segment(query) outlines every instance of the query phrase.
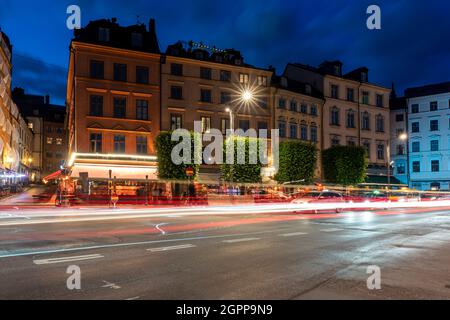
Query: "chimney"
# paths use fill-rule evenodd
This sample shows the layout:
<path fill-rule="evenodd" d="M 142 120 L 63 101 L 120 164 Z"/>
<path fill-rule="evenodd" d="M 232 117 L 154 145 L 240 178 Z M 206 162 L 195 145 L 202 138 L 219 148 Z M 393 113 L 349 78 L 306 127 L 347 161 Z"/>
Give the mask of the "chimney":
<path fill-rule="evenodd" d="M 45 97 L 45 104 L 48 105 L 50 104 L 50 96 L 47 94 Z"/>
<path fill-rule="evenodd" d="M 149 32 L 152 33 L 156 33 L 155 19 L 153 18 L 151 18 L 149 22 Z"/>

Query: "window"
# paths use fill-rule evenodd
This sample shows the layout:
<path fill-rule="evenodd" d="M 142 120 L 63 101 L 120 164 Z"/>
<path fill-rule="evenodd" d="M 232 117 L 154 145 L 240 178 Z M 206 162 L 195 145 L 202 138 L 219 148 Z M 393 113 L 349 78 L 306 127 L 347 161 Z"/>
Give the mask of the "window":
<path fill-rule="evenodd" d="M 183 75 L 183 65 L 181 64 L 176 63 L 172 63 L 171 66 L 171 73 L 172 75 L 181 76 Z"/>
<path fill-rule="evenodd" d="M 384 145 L 380 144 L 378 144 L 377 147 L 377 159 L 380 160 L 384 160 Z"/>
<path fill-rule="evenodd" d="M 437 111 L 438 109 L 438 102 L 436 101 L 432 101 L 434 102 L 430 102 L 430 111 Z"/>
<path fill-rule="evenodd" d="M 384 132 L 384 117 L 382 115 L 378 115 L 376 118 L 376 131 L 379 132 Z"/>
<path fill-rule="evenodd" d="M 420 152 L 420 143 L 419 141 L 416 141 L 412 142 L 412 152 L 416 153 L 419 152 Z"/>
<path fill-rule="evenodd" d="M 438 131 L 439 129 L 439 121 L 437 120 L 431 120 L 430 123 L 430 131 Z"/>
<path fill-rule="evenodd" d="M 46 152 L 46 158 L 52 158 L 53 157 L 53 153 L 51 152 Z"/>
<path fill-rule="evenodd" d="M 301 140 L 306 141 L 308 140 L 307 126 L 305 125 L 301 125 L 300 136 Z"/>
<path fill-rule="evenodd" d="M 221 70 L 220 73 L 220 81 L 222 81 L 229 82 L 231 79 L 231 72 L 229 71 Z"/>
<path fill-rule="evenodd" d="M 56 144 L 58 145 L 62 145 L 62 138 L 56 138 Z"/>
<path fill-rule="evenodd" d="M 117 118 L 126 118 L 126 98 L 119 97 L 115 97 L 113 100 L 114 113 L 114 117 Z"/>
<path fill-rule="evenodd" d="M 369 92 L 365 91 L 363 91 L 362 94 L 362 104 L 364 104 L 368 105 L 369 103 Z"/>
<path fill-rule="evenodd" d="M 432 160 L 431 163 L 431 171 L 434 172 L 439 172 L 440 170 L 440 165 L 439 160 Z"/>
<path fill-rule="evenodd" d="M 433 151 L 439 151 L 439 140 L 431 140 L 430 143 L 430 150 Z"/>
<path fill-rule="evenodd" d="M 95 95 L 91 95 L 90 98 L 90 115 L 93 116 L 103 116 L 103 96 Z"/>
<path fill-rule="evenodd" d="M 347 128 L 355 128 L 355 112 L 351 110 L 350 109 L 347 113 Z"/>
<path fill-rule="evenodd" d="M 249 120 L 240 120 L 239 123 L 239 128 L 245 131 L 249 130 L 250 126 L 250 124 Z"/>
<path fill-rule="evenodd" d="M 201 67 L 200 70 L 200 78 L 208 80 L 211 80 L 212 76 L 212 72 L 211 68 L 209 68 Z"/>
<path fill-rule="evenodd" d="M 141 120 L 148 120 L 148 101 L 146 100 L 136 100 L 136 119 Z"/>
<path fill-rule="evenodd" d="M 175 99 L 180 100 L 183 98 L 183 88 L 180 86 L 171 86 L 171 99 Z"/>
<path fill-rule="evenodd" d="M 127 80 L 127 66 L 126 64 L 114 63 L 114 80 L 117 81 L 121 81 L 126 82 Z"/>
<path fill-rule="evenodd" d="M 46 140 L 47 144 L 52 144 L 53 142 L 53 138 L 51 137 L 47 137 Z"/>
<path fill-rule="evenodd" d="M 104 77 L 104 63 L 103 61 L 91 60 L 90 63 L 90 77 L 92 78 L 99 79 L 103 79 Z"/>
<path fill-rule="evenodd" d="M 258 128 L 258 130 L 266 130 L 268 129 L 268 125 L 267 122 L 263 121 L 259 121 L 257 124 Z"/>
<path fill-rule="evenodd" d="M 396 170 L 397 168 L 397 174 L 402 175 L 406 173 L 405 163 L 404 165 L 404 163 L 399 163 L 401 164 L 397 164 Z"/>
<path fill-rule="evenodd" d="M 368 112 L 364 112 L 362 115 L 362 125 L 361 123 L 362 130 L 370 130 L 370 116 Z"/>
<path fill-rule="evenodd" d="M 290 138 L 295 139 L 297 139 L 297 124 L 291 123 L 290 126 Z"/>
<path fill-rule="evenodd" d="M 230 120 L 226 118 L 222 118 L 221 121 L 221 130 L 222 134 L 226 135 L 225 134 L 227 133 L 226 130 L 230 129 Z"/>
<path fill-rule="evenodd" d="M 420 172 L 420 161 L 413 161 L 412 164 L 412 168 L 413 172 L 417 173 Z"/>
<path fill-rule="evenodd" d="M 405 146 L 401 144 L 397 145 L 397 155 L 405 155 Z"/>
<path fill-rule="evenodd" d="M 142 34 L 137 32 L 133 32 L 131 35 L 131 42 L 133 47 L 142 47 Z"/>
<path fill-rule="evenodd" d="M 242 84 L 247 84 L 249 81 L 249 74 L 240 73 L 239 76 L 239 82 Z"/>
<path fill-rule="evenodd" d="M 349 139 L 348 137 L 347 144 L 349 146 L 355 146 L 356 144 L 354 140 L 354 138 L 350 137 Z"/>
<path fill-rule="evenodd" d="M 125 153 L 125 136 L 123 135 L 115 135 L 114 138 L 114 152 L 117 153 Z"/>
<path fill-rule="evenodd" d="M 143 136 L 137 136 L 136 139 L 136 153 L 139 154 L 144 155 L 148 153 L 147 148 L 147 137 Z"/>
<path fill-rule="evenodd" d="M 347 89 L 347 101 L 354 102 L 354 89 L 348 88 Z"/>
<path fill-rule="evenodd" d="M 201 89 L 200 94 L 200 101 L 203 102 L 211 103 L 212 100 L 211 95 L 211 90 L 207 89 Z"/>
<path fill-rule="evenodd" d="M 171 130 L 174 130 L 182 128 L 182 116 L 178 114 L 171 114 Z"/>
<path fill-rule="evenodd" d="M 297 110 L 297 102 L 294 100 L 293 99 L 290 103 L 290 111 L 292 111 L 296 112 Z"/>
<path fill-rule="evenodd" d="M 317 127 L 313 126 L 311 126 L 310 131 L 310 139 L 312 142 L 316 142 L 318 141 L 317 137 L 318 138 L 317 134 L 318 130 L 317 132 Z"/>
<path fill-rule="evenodd" d="M 285 109 L 286 107 L 286 100 L 283 98 L 279 98 L 278 103 L 278 107 L 281 109 Z"/>
<path fill-rule="evenodd" d="M 62 153 L 60 152 L 56 152 L 55 154 L 55 158 L 58 159 L 62 159 L 63 157 Z"/>
<path fill-rule="evenodd" d="M 416 133 L 420 132 L 420 127 L 419 122 L 413 122 L 411 126 L 411 129 L 412 133 Z"/>
<path fill-rule="evenodd" d="M 266 97 L 262 97 L 258 99 L 257 100 L 260 107 L 266 109 L 268 105 L 268 98 Z"/>
<path fill-rule="evenodd" d="M 220 103 L 223 104 L 227 104 L 231 102 L 231 94 L 228 92 L 221 92 L 220 97 Z"/>
<path fill-rule="evenodd" d="M 403 122 L 404 120 L 404 115 L 402 114 L 397 114 L 395 118 L 396 122 Z"/>
<path fill-rule="evenodd" d="M 336 136 L 333 136 L 331 139 L 331 146 L 339 146 L 340 144 L 340 138 Z"/>
<path fill-rule="evenodd" d="M 376 97 L 376 106 L 378 107 L 382 107 L 384 106 L 383 99 L 383 95 L 377 94 Z"/>
<path fill-rule="evenodd" d="M 279 137 L 283 138 L 286 137 L 286 125 L 284 121 L 280 121 L 278 124 L 279 132 Z"/>
<path fill-rule="evenodd" d="M 339 98 L 339 87 L 336 85 L 331 85 L 331 90 L 330 88 L 331 93 L 331 97 L 337 99 Z"/>
<path fill-rule="evenodd" d="M 411 105 L 411 113 L 416 114 L 414 113 L 419 113 L 419 106 L 418 104 L 415 104 Z"/>
<path fill-rule="evenodd" d="M 201 127 L 202 133 L 209 133 L 211 128 L 211 118 L 209 117 L 201 117 Z"/>
<path fill-rule="evenodd" d="M 318 115 L 317 114 L 317 106 L 315 105 L 311 105 L 310 114 L 314 116 Z"/>
<path fill-rule="evenodd" d="M 100 133 L 91 133 L 90 136 L 90 152 L 95 153 L 101 153 L 102 151 L 102 134 Z"/>
<path fill-rule="evenodd" d="M 63 129 L 60 127 L 59 126 L 56 130 L 57 135 L 58 134 L 62 134 L 63 133 Z"/>
<path fill-rule="evenodd" d="M 138 66 L 136 68 L 136 83 L 143 84 L 148 84 L 149 82 L 149 69 L 148 67 Z"/>
<path fill-rule="evenodd" d="M 263 86 L 266 87 L 267 85 L 267 77 L 265 76 L 258 76 L 257 78 L 257 82 L 259 86 Z"/>
<path fill-rule="evenodd" d="M 331 111 L 331 115 L 330 124 L 333 125 L 339 126 L 340 119 L 339 118 L 339 109 L 335 107 L 333 107 Z"/>
<path fill-rule="evenodd" d="M 49 126 L 47 128 L 47 133 L 52 133 L 52 128 L 53 127 Z"/>
<path fill-rule="evenodd" d="M 100 27 L 98 31 L 99 32 L 98 37 L 99 35 L 99 41 L 104 42 L 108 42 L 110 39 L 110 32 L 109 28 L 104 28 Z"/>
<path fill-rule="evenodd" d="M 300 111 L 301 113 L 306 114 L 307 114 L 307 112 L 308 108 L 306 104 L 301 104 Z"/>
<path fill-rule="evenodd" d="M 364 141 L 363 144 L 363 146 L 366 152 L 367 157 L 370 158 L 370 154 L 371 154 L 370 150 L 371 146 L 369 141 Z"/>

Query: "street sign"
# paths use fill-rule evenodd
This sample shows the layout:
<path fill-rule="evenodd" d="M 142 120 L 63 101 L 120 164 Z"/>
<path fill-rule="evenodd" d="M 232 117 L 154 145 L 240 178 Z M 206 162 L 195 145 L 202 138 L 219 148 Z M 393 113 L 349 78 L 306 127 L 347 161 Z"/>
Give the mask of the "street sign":
<path fill-rule="evenodd" d="M 191 167 L 189 167 L 185 169 L 186 176 L 191 177 L 194 175 L 194 169 Z"/>

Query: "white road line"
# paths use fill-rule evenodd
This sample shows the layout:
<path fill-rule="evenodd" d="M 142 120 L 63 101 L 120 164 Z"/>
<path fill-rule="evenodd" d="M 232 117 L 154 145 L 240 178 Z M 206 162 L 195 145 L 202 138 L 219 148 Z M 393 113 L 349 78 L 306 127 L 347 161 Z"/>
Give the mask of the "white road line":
<path fill-rule="evenodd" d="M 106 284 L 101 287 L 104 288 L 110 288 L 115 290 L 120 289 L 121 289 L 121 287 L 114 283 L 111 283 L 107 281 L 103 280 L 103 282 Z"/>
<path fill-rule="evenodd" d="M 330 228 L 328 229 L 320 229 L 321 232 L 332 232 L 343 231 L 343 229 L 335 228 Z"/>
<path fill-rule="evenodd" d="M 104 256 L 99 254 L 93 254 L 89 255 L 77 256 L 67 257 L 55 258 L 45 259 L 33 260 L 34 264 L 38 265 L 49 264 L 59 263 L 70 262 L 86 260 L 102 258 L 104 258 Z"/>
<path fill-rule="evenodd" d="M 127 301 L 137 300 L 140 299 L 140 296 L 138 296 L 134 297 L 125 299 Z"/>
<path fill-rule="evenodd" d="M 294 233 L 280 234 L 279 236 L 285 237 L 298 236 L 303 235 L 307 235 L 308 233 L 301 232 L 298 232 Z"/>
<path fill-rule="evenodd" d="M 160 228 L 160 226 L 167 225 L 167 223 L 161 223 L 157 225 L 154 227 L 162 233 L 163 236 L 164 234 L 165 236 L 166 232 Z"/>
<path fill-rule="evenodd" d="M 225 240 L 222 242 L 227 243 L 232 243 L 245 242 L 249 241 L 260 240 L 260 238 L 242 238 L 240 239 Z"/>
<path fill-rule="evenodd" d="M 190 248 L 195 247 L 197 246 L 190 244 L 184 244 L 186 245 L 181 245 L 165 247 L 154 248 L 146 249 L 147 251 L 154 252 L 160 252 L 174 250 Z"/>

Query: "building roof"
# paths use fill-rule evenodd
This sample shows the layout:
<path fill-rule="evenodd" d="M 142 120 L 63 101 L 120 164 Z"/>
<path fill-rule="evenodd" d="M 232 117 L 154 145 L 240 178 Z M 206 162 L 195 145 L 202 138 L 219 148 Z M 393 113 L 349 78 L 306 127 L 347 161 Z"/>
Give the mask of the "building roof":
<path fill-rule="evenodd" d="M 445 93 L 449 93 L 450 91 L 450 82 L 441 82 L 443 83 L 432 84 L 418 87 L 414 87 L 406 89 L 405 92 L 405 96 L 408 98 L 412 98 L 416 97 L 427 96 Z"/>
<path fill-rule="evenodd" d="M 390 110 L 398 110 L 407 109 L 407 104 L 406 97 L 398 97 L 394 98 L 391 98 L 389 104 Z"/>
<path fill-rule="evenodd" d="M 21 88 L 14 88 L 12 95 L 13 100 L 18 107 L 21 114 L 26 117 L 38 117 L 43 118 L 44 121 L 53 122 L 64 122 L 66 110 L 64 106 L 56 105 L 50 103 L 50 97 L 48 96 L 25 94 L 25 91 Z"/>
<path fill-rule="evenodd" d="M 150 19 L 148 31 L 145 24 L 138 24 L 125 27 L 118 24 L 116 18 L 111 19 L 103 19 L 91 21 L 83 28 L 74 30 L 74 36 L 73 41 L 88 43 L 117 48 L 154 53 L 160 53 L 159 45 L 156 33 L 155 19 Z M 106 31 L 102 34 L 102 30 Z"/>
<path fill-rule="evenodd" d="M 290 91 L 317 98 L 322 99 L 324 98 L 323 94 L 317 89 L 313 86 L 307 83 L 301 82 L 282 76 L 273 76 L 272 79 L 271 85 L 274 87 L 285 90 Z"/>

